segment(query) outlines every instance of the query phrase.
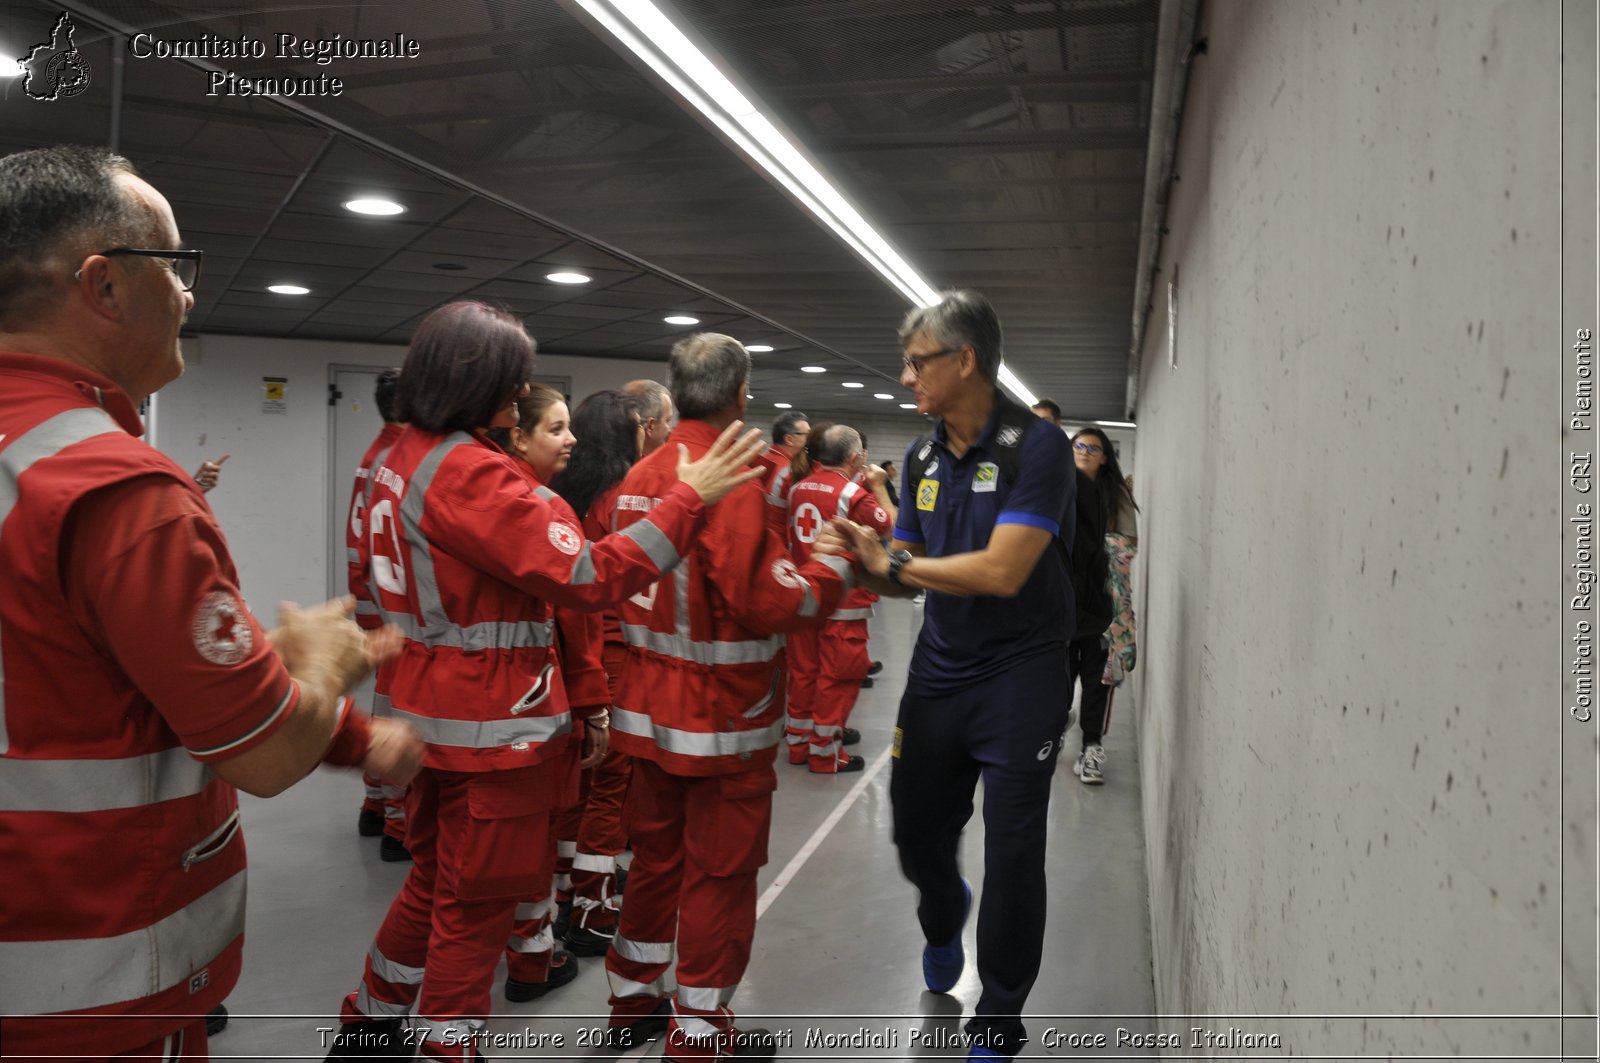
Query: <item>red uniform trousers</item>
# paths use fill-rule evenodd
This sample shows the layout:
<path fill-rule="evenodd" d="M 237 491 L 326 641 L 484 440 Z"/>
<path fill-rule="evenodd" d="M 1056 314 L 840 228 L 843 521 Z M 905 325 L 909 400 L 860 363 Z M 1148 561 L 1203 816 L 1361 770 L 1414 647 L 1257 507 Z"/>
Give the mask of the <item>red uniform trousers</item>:
<path fill-rule="evenodd" d="M 807 763 L 815 722 L 814 717 L 820 653 L 819 642 L 822 629 L 806 629 L 787 633 L 786 640 L 787 695 L 786 747 L 789 763 L 797 765 Z"/>
<path fill-rule="evenodd" d="M 589 772 L 588 791 L 578 829 L 572 870 L 573 926 L 608 932 L 616 925 L 619 902 L 615 889 L 616 857 L 627 847 L 629 835 L 625 811 L 632 775 L 633 757 L 612 751 Z M 607 642 L 601 653 L 614 701 L 626 649 L 623 645 Z"/>
<path fill-rule="evenodd" d="M 202 1016 L 176 1031 L 150 1043 L 112 1056 L 85 1057 L 67 1056 L 3 1056 L 10 1063 L 119 1063 L 166 1063 L 179 1060 L 206 1063 L 209 1059 L 206 1019 Z"/>
<path fill-rule="evenodd" d="M 383 783 L 375 774 L 363 773 L 362 777 L 365 788 L 365 796 L 362 807 L 363 811 L 381 812 L 384 817 L 384 834 L 404 844 L 405 840 L 405 808 L 408 787 Z M 374 718 L 386 718 L 392 715 L 392 705 L 387 694 L 374 693 L 372 700 L 372 714 Z M 387 690 L 389 680 L 383 672 L 392 666 L 387 662 L 379 668 L 378 685 Z"/>
<path fill-rule="evenodd" d="M 472 1060 L 471 1038 L 481 1032 L 491 1008 L 491 988 L 499 954 L 511 930 L 518 902 L 550 887 L 553 851 L 549 834 L 550 812 L 568 761 L 560 757 L 556 762 L 509 770 L 469 773 L 423 769 L 412 783 L 408 804 L 408 845 L 413 857 L 413 867 L 381 926 L 367 960 L 361 987 L 345 999 L 341 1018 L 347 1022 L 401 1018 L 415 1009 L 417 1028 L 427 1030 L 422 1057 L 431 1059 Z"/>
<path fill-rule="evenodd" d="M 605 960 L 611 989 L 611 1024 L 621 1026 L 651 1013 L 668 994 L 667 980 L 677 942 L 676 990 L 664 1057 L 670 1060 L 707 1060 L 729 1051 L 735 1015 L 729 1004 L 749 962 L 756 920 L 757 872 L 766 862 L 776 775 L 771 765 L 733 775 L 694 777 L 670 775 L 652 760 L 634 760 L 631 822 L 634 857 L 617 935 Z"/>
<path fill-rule="evenodd" d="M 818 632 L 795 632 L 788 636 L 790 667 L 790 720 L 787 733 L 790 762 L 798 764 L 808 759 L 812 772 L 833 773 L 841 760 L 847 758 L 841 737 L 870 666 L 867 619 L 829 620 Z M 809 720 L 797 718 L 793 700 L 797 688 L 808 700 Z M 797 640 L 802 645 L 798 654 L 795 649 Z M 809 731 L 801 728 L 809 721 Z"/>
<path fill-rule="evenodd" d="M 561 773 L 555 797 L 558 803 L 550 818 L 548 865 L 553 872 L 539 888 L 518 900 L 513 925 L 504 945 L 509 977 L 517 981 L 538 983 L 548 980 L 555 947 L 552 925 L 561 896 L 563 877 L 560 868 L 564 858 L 570 870 L 571 858 L 562 856 L 563 846 L 571 846 L 571 842 L 556 841 L 563 822 L 570 822 L 582 781 L 586 781 L 589 773 L 578 768 L 582 743 L 583 726 L 575 723 L 571 750 L 566 757 L 547 766 Z"/>

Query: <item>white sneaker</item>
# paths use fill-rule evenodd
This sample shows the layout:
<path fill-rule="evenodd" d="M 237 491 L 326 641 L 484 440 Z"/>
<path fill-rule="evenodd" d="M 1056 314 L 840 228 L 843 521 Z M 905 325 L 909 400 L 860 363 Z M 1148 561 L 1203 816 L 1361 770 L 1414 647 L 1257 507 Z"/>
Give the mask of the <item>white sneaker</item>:
<path fill-rule="evenodd" d="M 1075 762 L 1073 771 L 1084 785 L 1102 785 L 1104 781 L 1102 767 L 1106 759 L 1106 754 L 1102 745 L 1096 744 L 1085 748 Z"/>

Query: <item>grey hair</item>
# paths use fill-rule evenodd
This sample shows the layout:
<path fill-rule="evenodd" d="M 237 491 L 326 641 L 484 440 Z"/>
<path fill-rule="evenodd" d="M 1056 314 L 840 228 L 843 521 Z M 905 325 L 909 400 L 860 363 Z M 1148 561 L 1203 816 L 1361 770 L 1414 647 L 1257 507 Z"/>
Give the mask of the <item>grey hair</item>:
<path fill-rule="evenodd" d="M 798 426 L 803 422 L 809 422 L 809 418 L 803 411 L 789 410 L 781 414 L 774 422 L 772 433 L 772 443 L 781 445 L 786 436 L 798 433 Z"/>
<path fill-rule="evenodd" d="M 691 335 L 673 346 L 668 362 L 668 384 L 682 419 L 704 420 L 735 406 L 743 395 L 751 372 L 751 356 L 740 342 L 729 336 L 710 332 Z"/>
<path fill-rule="evenodd" d="M 816 463 L 827 466 L 840 466 L 848 464 L 855 455 L 864 451 L 861 436 L 857 430 L 847 425 L 832 425 L 823 432 L 820 445 L 814 457 Z"/>
<path fill-rule="evenodd" d="M 915 308 L 907 314 L 898 331 L 902 347 L 918 334 L 927 335 L 946 349 L 958 349 L 970 345 L 975 352 L 980 373 L 992 384 L 996 383 L 1003 354 L 1001 324 L 993 307 L 983 295 L 973 290 L 948 290 L 941 293 L 940 301 L 935 305 Z"/>
<path fill-rule="evenodd" d="M 646 420 L 654 419 L 660 421 L 665 409 L 665 402 L 670 396 L 668 388 L 657 381 L 649 379 L 640 379 L 627 383 L 622 390 L 637 401 L 641 417 Z"/>
<path fill-rule="evenodd" d="M 104 150 L 74 146 L 59 146 L 16 153 L 0 159 L 0 329 L 10 331 L 29 326 L 47 304 L 52 286 L 70 275 L 82 257 L 111 247 L 146 245 L 158 229 L 158 221 L 148 206 L 114 182 L 118 175 L 138 176 L 129 160 Z"/>

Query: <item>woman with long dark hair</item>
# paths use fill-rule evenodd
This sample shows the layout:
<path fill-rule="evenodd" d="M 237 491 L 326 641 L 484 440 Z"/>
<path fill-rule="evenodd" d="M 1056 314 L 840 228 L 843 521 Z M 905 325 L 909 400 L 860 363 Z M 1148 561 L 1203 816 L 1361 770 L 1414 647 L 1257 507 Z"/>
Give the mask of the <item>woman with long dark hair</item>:
<path fill-rule="evenodd" d="M 632 758 L 610 750 L 603 759 L 585 774 L 578 805 L 564 823 L 558 837 L 572 842 L 570 880 L 567 891 L 566 945 L 577 956 L 603 956 L 614 938 L 620 905 L 616 858 L 627 845 L 627 830 L 623 815 L 632 774 Z M 604 390 L 588 396 L 573 414 L 572 430 L 578 441 L 565 468 L 554 477 L 550 485 L 582 516 L 585 534 L 595 538 L 611 532 L 613 511 L 622 480 L 642 452 L 646 430 L 639 402 L 620 390 Z M 585 618 L 597 624 L 607 703 L 614 701 L 627 650 L 617 609 L 609 608 Z"/>
<path fill-rule="evenodd" d="M 369 952 L 361 984 L 346 998 L 331 1057 L 400 1052 L 407 1015 L 422 1034 L 424 1059 L 467 1059 L 490 1010 L 490 984 L 520 901 L 548 886 L 553 858 L 548 819 L 572 757 L 573 716 L 552 650 L 552 604 L 593 609 L 645 589 L 689 550 L 710 505 L 755 475 L 744 470 L 758 450 L 756 432 L 735 443 L 736 428 L 723 433 L 715 459 L 678 465 L 679 481 L 648 516 L 653 532 L 626 532 L 593 542 L 484 435 L 487 428 L 518 423 L 517 399 L 529 392 L 535 345 L 516 318 L 479 302 L 447 304 L 424 318 L 413 337 L 397 388 L 396 418 L 409 424 L 374 475 L 362 553 L 381 615 L 405 636 L 389 685 L 394 716 L 414 725 L 427 747 L 409 799 L 407 844 L 415 861 Z"/>
<path fill-rule="evenodd" d="M 1109 438 L 1098 428 L 1081 429 L 1072 439 L 1074 463 L 1080 473 L 1079 490 L 1092 490 L 1095 514 L 1104 533 L 1109 569 L 1107 588 L 1113 616 L 1106 632 L 1080 633 L 1069 645 L 1069 671 L 1083 685 L 1079 719 L 1083 747 L 1073 771 L 1085 785 L 1103 785 L 1105 756 L 1102 738 L 1109 718 L 1112 690 L 1133 665 L 1133 630 L 1129 570 L 1137 540 L 1136 514 L 1138 508 Z"/>

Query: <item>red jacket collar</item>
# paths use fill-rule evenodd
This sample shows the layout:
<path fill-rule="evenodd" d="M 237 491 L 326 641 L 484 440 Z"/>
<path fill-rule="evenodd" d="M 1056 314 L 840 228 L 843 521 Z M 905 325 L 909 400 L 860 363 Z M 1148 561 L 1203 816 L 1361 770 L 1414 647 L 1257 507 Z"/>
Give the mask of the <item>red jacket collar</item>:
<path fill-rule="evenodd" d="M 107 377 L 86 368 L 59 358 L 21 353 L 0 352 L 0 373 L 23 373 L 50 378 L 64 393 L 77 394 L 91 404 L 101 406 L 129 434 L 139 438 L 144 432 L 144 425 L 131 398 Z"/>

